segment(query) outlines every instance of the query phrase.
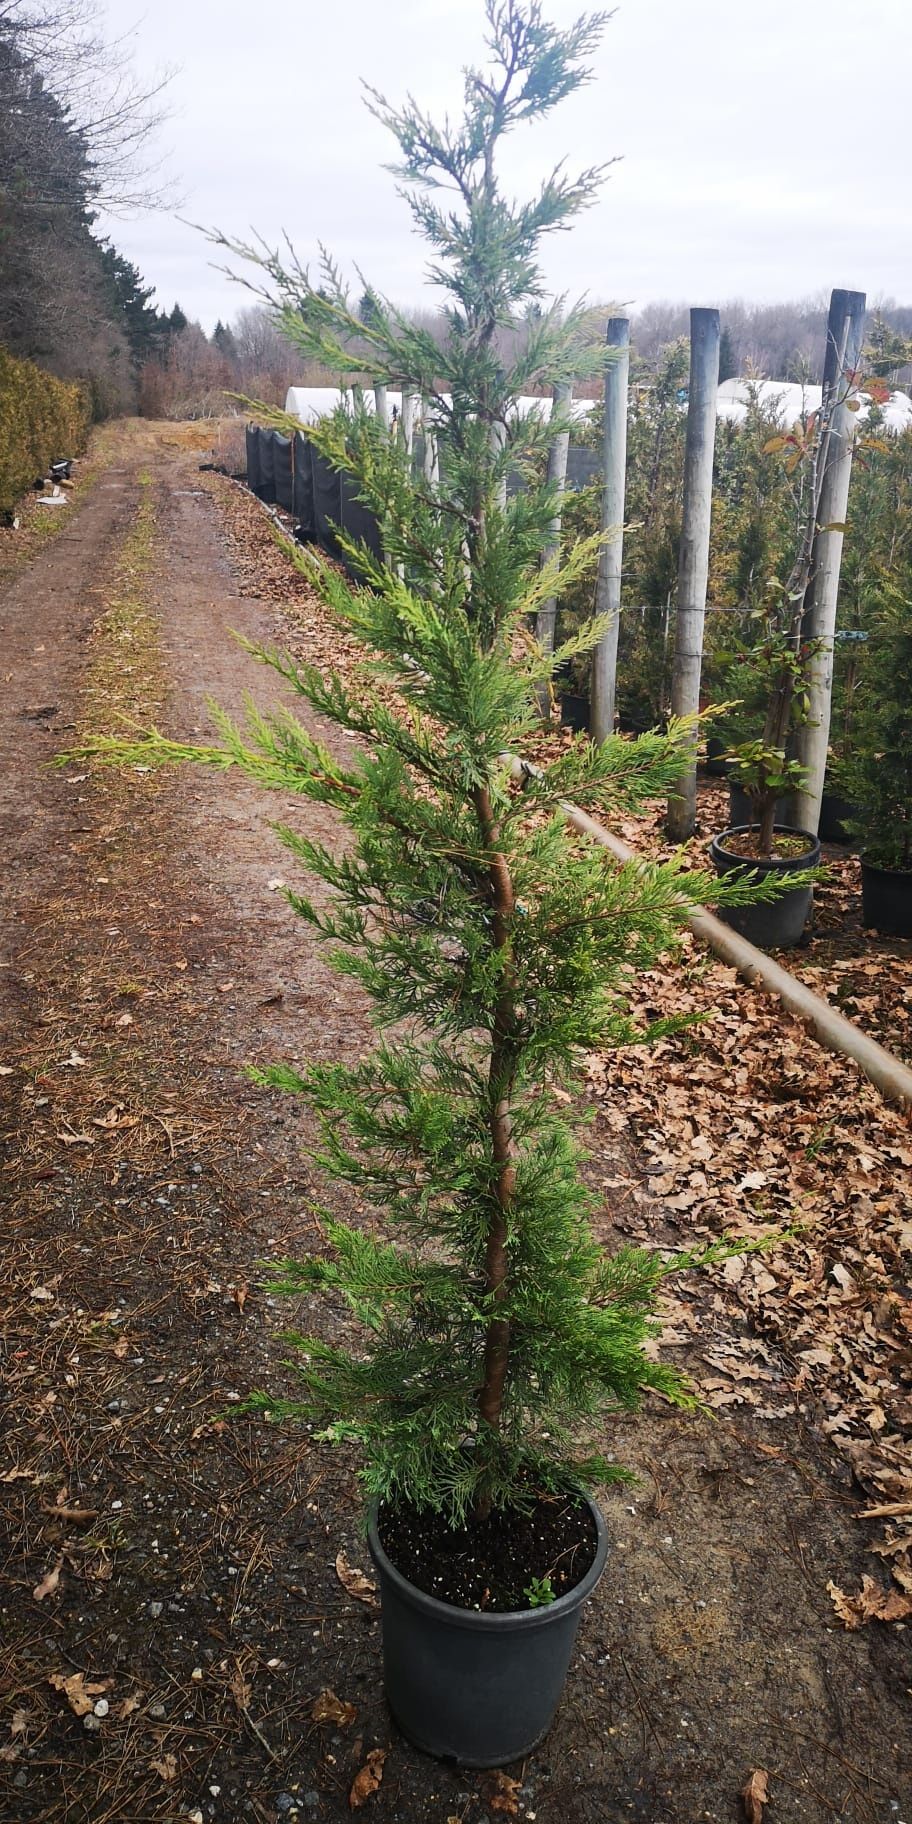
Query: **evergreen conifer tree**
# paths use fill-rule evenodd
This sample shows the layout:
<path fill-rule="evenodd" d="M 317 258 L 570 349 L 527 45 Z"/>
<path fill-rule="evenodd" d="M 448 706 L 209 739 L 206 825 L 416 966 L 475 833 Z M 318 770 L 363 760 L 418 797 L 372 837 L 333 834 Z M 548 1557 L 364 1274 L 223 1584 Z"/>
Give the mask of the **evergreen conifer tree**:
<path fill-rule="evenodd" d="M 325 1172 L 383 1212 L 381 1230 L 326 1218 L 331 1254 L 282 1264 L 273 1283 L 291 1294 L 319 1286 L 350 1309 L 365 1333 L 355 1348 L 300 1336 L 301 1400 L 259 1402 L 273 1414 L 317 1418 L 363 1445 L 367 1490 L 460 1521 L 584 1475 L 620 1473 L 591 1450 L 593 1425 L 606 1409 L 634 1408 L 645 1386 L 687 1399 L 675 1373 L 644 1352 L 665 1267 L 658 1253 L 626 1247 L 607 1259 L 591 1236 L 579 1146 L 562 1110 L 586 1048 L 648 1039 L 628 1011 L 631 979 L 673 946 L 687 895 L 739 900 L 751 889 L 644 862 L 616 868 L 595 844 L 568 832 L 560 811 L 565 798 L 593 811 L 629 810 L 668 792 L 691 733 L 575 744 L 517 778 L 509 760 L 538 734 L 538 694 L 556 664 L 599 638 L 597 623 L 552 655 L 537 651 L 528 630 L 540 600 L 555 593 L 556 567 L 539 567 L 557 500 L 541 479 L 552 424 L 517 409 L 519 396 L 595 367 L 575 310 L 543 308 L 510 366 L 497 335 L 543 295 L 535 258 L 543 235 L 563 228 L 592 199 L 600 173 L 552 174 L 532 202 L 511 203 L 499 186 L 495 156 L 506 133 L 546 115 L 584 81 L 603 15 L 558 32 L 542 20 L 537 0 L 487 0 L 489 67 L 466 72 L 463 120 L 436 126 L 413 100 L 397 113 L 377 94 L 369 102 L 397 139 L 411 213 L 434 248 L 433 278 L 448 294 L 443 346 L 370 289 L 371 311 L 361 313 L 327 257 L 318 284 L 296 263 L 217 237 L 226 248 L 259 261 L 281 329 L 308 356 L 353 379 L 353 342 L 379 383 L 421 395 L 439 450 L 439 485 L 414 471 L 402 439 L 357 404 L 308 430 L 321 454 L 352 475 L 381 524 L 385 563 L 348 544 L 360 585 L 317 556 L 294 551 L 332 615 L 363 642 L 367 657 L 354 683 L 260 650 L 305 702 L 357 738 L 356 758 L 344 765 L 290 713 L 250 713 L 243 729 L 215 710 L 220 744 L 189 748 L 159 735 L 95 747 L 123 761 L 237 766 L 266 786 L 333 807 L 351 837 L 339 853 L 287 826 L 279 833 L 296 860 L 331 891 L 314 899 L 289 889 L 288 900 L 369 998 L 381 1037 L 372 1055 L 357 1062 L 259 1071 L 258 1080 L 306 1096 L 321 1125 Z M 597 538 L 569 554 L 563 582 L 595 560 Z M 520 469 L 527 485 L 507 495 L 507 470 Z"/>

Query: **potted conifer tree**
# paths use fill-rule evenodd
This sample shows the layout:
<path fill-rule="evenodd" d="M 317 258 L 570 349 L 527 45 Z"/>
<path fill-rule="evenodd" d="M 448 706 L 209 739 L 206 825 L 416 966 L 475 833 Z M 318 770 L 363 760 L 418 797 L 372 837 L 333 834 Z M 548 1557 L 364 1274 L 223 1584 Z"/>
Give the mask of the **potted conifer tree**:
<path fill-rule="evenodd" d="M 782 609 L 773 611 L 763 644 L 750 655 L 754 674 L 765 682 L 768 700 L 762 736 L 743 741 L 729 748 L 729 782 L 732 824 L 710 844 L 712 861 L 720 875 L 750 872 L 779 880 L 785 889 L 777 900 L 726 909 L 722 917 L 750 941 L 764 948 L 787 948 L 800 941 L 810 908 L 813 876 L 807 876 L 820 860 L 820 843 L 813 833 L 794 829 L 784 822 L 785 799 L 803 779 L 800 765 L 788 755 L 788 737 L 804 712 L 804 654 L 800 640 L 800 605 L 787 595 Z"/>
<path fill-rule="evenodd" d="M 397 138 L 414 215 L 435 248 L 435 276 L 450 294 L 443 346 L 378 297 L 366 324 L 327 259 L 318 282 L 266 255 L 266 289 L 285 332 L 332 371 L 350 374 L 368 342 L 371 375 L 429 400 L 441 481 L 415 475 L 403 441 L 357 405 L 308 430 L 322 455 L 351 474 L 382 527 L 384 562 L 349 544 L 351 574 L 290 546 L 332 614 L 364 644 L 365 662 L 349 681 L 261 652 L 308 705 L 355 737 L 355 758 L 345 765 L 290 713 L 255 714 L 243 730 L 219 715 L 220 745 L 189 748 L 154 732 L 134 742 L 98 742 L 91 751 L 124 762 L 234 764 L 269 787 L 332 807 L 349 833 L 339 854 L 289 827 L 280 835 L 321 889 L 287 898 L 369 999 L 382 1036 L 373 1054 L 352 1064 L 261 1071 L 260 1080 L 306 1097 L 320 1124 L 325 1173 L 382 1214 L 368 1221 L 326 1220 L 327 1253 L 281 1265 L 273 1283 L 291 1295 L 322 1288 L 334 1313 L 331 1332 L 297 1338 L 301 1397 L 257 1399 L 275 1417 L 319 1419 L 332 1437 L 358 1440 L 370 1505 L 369 1540 L 381 1581 L 387 1694 L 402 1729 L 421 1747 L 477 1766 L 521 1756 L 547 1731 L 562 1687 L 581 1609 L 606 1564 L 606 1529 L 588 1488 L 625 1473 L 604 1455 L 603 1414 L 636 1406 L 645 1388 L 688 1401 L 679 1377 L 647 1351 L 665 1265 L 657 1253 L 627 1247 L 608 1259 L 596 1245 L 565 1092 L 587 1047 L 645 1038 L 629 1016 L 630 977 L 672 947 L 689 897 L 740 902 L 757 890 L 644 862 L 617 869 L 594 844 L 568 837 L 559 806 L 568 797 L 593 811 L 631 808 L 668 791 L 692 732 L 573 744 L 549 765 L 517 774 L 509 759 L 538 734 L 538 696 L 556 666 L 600 637 L 595 623 L 553 655 L 538 652 L 527 633 L 538 603 L 595 561 L 597 540 L 579 545 L 560 574 L 539 565 L 556 505 L 554 489 L 536 484 L 549 427 L 516 411 L 518 396 L 581 369 L 578 321 L 554 309 L 537 313 L 514 356 L 516 316 L 539 292 L 537 244 L 589 202 L 597 174 L 553 175 L 530 204 L 510 204 L 498 186 L 494 157 L 504 133 L 549 111 L 583 81 L 602 18 L 552 30 L 532 0 L 488 0 L 489 67 L 466 72 L 464 121 L 438 128 L 411 102 L 398 114 L 377 96 L 372 105 Z M 530 485 L 507 500 L 507 467 L 524 465 Z"/>
<path fill-rule="evenodd" d="M 843 764 L 845 781 L 856 804 L 864 805 L 864 812 L 849 817 L 849 828 L 865 845 L 861 856 L 863 923 L 887 935 L 912 937 L 912 601 L 900 588 L 885 589 L 868 641 L 864 692 L 857 697 L 852 753 Z"/>
<path fill-rule="evenodd" d="M 803 770 L 790 753 L 790 738 L 807 716 L 806 663 L 812 649 L 804 634 L 805 610 L 814 568 L 821 496 L 834 415 L 854 383 L 839 376 L 840 383 L 806 421 L 767 441 L 765 453 L 783 452 L 787 474 L 794 478 L 799 522 L 796 554 L 786 582 L 769 579 L 766 605 L 753 610 L 752 619 L 764 623 L 762 637 L 745 657 L 752 695 L 759 692 L 765 706 L 760 736 L 738 742 L 729 750 L 732 825 L 712 841 L 709 854 L 718 873 L 729 877 L 752 869 L 755 878 L 778 879 L 782 889 L 777 901 L 724 910 L 722 916 L 745 937 L 764 948 L 787 948 L 800 941 L 810 908 L 814 873 L 820 858 L 820 842 L 815 832 L 795 829 L 784 821 L 788 797 L 802 784 Z"/>

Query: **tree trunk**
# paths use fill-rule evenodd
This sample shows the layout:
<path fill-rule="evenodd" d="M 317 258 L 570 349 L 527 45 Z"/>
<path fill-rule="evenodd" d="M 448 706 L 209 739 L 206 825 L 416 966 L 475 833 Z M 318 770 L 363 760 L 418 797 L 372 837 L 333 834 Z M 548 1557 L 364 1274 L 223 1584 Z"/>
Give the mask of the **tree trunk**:
<path fill-rule="evenodd" d="M 504 966 L 502 984 L 495 1010 L 489 1071 L 491 1102 L 490 1127 L 492 1158 L 497 1170 L 495 1185 L 496 1211 L 490 1223 L 485 1251 L 485 1289 L 495 1308 L 506 1299 L 508 1286 L 508 1260 L 509 1216 L 516 1185 L 515 1146 L 512 1129 L 511 1100 L 515 1067 L 513 1032 L 515 1017 L 515 990 L 512 966 L 512 921 L 515 895 L 507 861 L 498 848 L 499 832 L 487 787 L 478 787 L 473 795 L 487 857 L 492 903 L 492 935 L 494 951 L 502 953 Z M 478 1396 L 478 1414 L 483 1426 L 499 1429 L 509 1361 L 510 1320 L 495 1315 L 490 1318 L 485 1335 L 482 1381 Z M 485 1518 L 490 1509 L 490 1495 L 481 1494 L 476 1511 L 478 1518 Z"/>
<path fill-rule="evenodd" d="M 699 712 L 704 622 L 708 579 L 713 463 L 717 408 L 720 326 L 719 312 L 713 308 L 691 310 L 691 346 L 682 528 L 679 565 L 675 648 L 671 700 L 672 714 L 679 718 Z M 697 736 L 693 734 L 689 764 L 676 783 L 668 804 L 667 829 L 672 840 L 684 841 L 694 832 L 696 809 L 696 758 Z"/>
<path fill-rule="evenodd" d="M 628 386 L 629 368 L 629 319 L 612 316 L 607 324 L 607 346 L 618 353 L 606 368 L 604 387 L 604 424 L 601 529 L 612 536 L 603 543 L 599 555 L 596 595 L 596 615 L 612 615 L 611 625 L 594 650 L 592 658 L 591 732 L 594 742 L 603 742 L 614 730 L 623 551 L 623 530 L 625 499 Z"/>
<path fill-rule="evenodd" d="M 565 489 L 570 437 L 569 427 L 553 437 L 549 450 L 546 481 L 558 489 L 561 497 Z M 536 638 L 544 651 L 550 653 L 554 651 L 557 597 L 551 596 L 541 604 L 536 617 Z M 559 557 L 562 523 L 562 509 L 560 502 L 550 522 L 548 540 L 542 551 L 542 567 Z M 567 414 L 572 396 L 572 385 L 568 382 L 559 382 L 553 389 L 553 417 L 560 418 Z M 544 685 L 539 696 L 543 719 L 550 720 L 551 691 Z"/>
<path fill-rule="evenodd" d="M 864 333 L 865 294 L 834 289 L 829 309 L 821 418 L 832 412 L 817 509 L 810 580 L 801 632 L 802 641 L 810 645 L 806 674 L 809 704 L 806 722 L 795 732 L 795 756 L 806 771 L 805 781 L 790 801 L 790 823 L 817 834 L 830 730 L 834 644 L 841 560 L 851 472 L 856 417 L 848 408 L 848 396 L 856 383 Z"/>

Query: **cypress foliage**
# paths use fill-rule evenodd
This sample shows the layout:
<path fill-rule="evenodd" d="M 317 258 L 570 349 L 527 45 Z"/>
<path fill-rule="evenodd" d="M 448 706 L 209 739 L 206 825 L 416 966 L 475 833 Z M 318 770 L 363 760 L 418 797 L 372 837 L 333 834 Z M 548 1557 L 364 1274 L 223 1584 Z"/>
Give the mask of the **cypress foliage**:
<path fill-rule="evenodd" d="M 376 94 L 369 102 L 397 139 L 411 211 L 434 249 L 433 275 L 450 297 L 443 348 L 370 289 L 371 311 L 359 311 L 328 257 L 314 281 L 297 263 L 220 238 L 222 245 L 258 260 L 284 333 L 329 368 L 421 394 L 438 444 L 440 484 L 415 473 L 401 441 L 357 403 L 309 432 L 322 453 L 350 473 L 383 526 L 385 564 L 349 545 L 361 586 L 318 557 L 296 552 L 330 611 L 370 652 L 353 683 L 260 651 L 309 706 L 358 738 L 356 759 L 344 766 L 290 714 L 251 711 L 243 729 L 215 710 L 219 745 L 187 748 L 154 733 L 138 743 L 101 744 L 120 760 L 236 765 L 266 786 L 332 806 L 350 834 L 337 853 L 285 826 L 278 833 L 302 867 L 330 890 L 317 900 L 289 890 L 290 903 L 369 998 L 380 1036 L 372 1056 L 355 1064 L 261 1071 L 259 1080 L 305 1096 L 321 1122 L 323 1169 L 383 1211 L 383 1234 L 327 1219 L 331 1256 L 282 1263 L 273 1284 L 289 1294 L 320 1288 L 349 1308 L 364 1334 L 354 1350 L 300 1335 L 301 1400 L 258 1402 L 274 1414 L 320 1419 L 332 1434 L 361 1440 L 367 1490 L 460 1520 L 580 1476 L 622 1474 L 590 1449 L 602 1413 L 636 1406 L 644 1386 L 687 1401 L 677 1375 L 646 1352 L 665 1264 L 657 1253 L 627 1247 L 607 1259 L 593 1240 L 578 1141 L 561 1112 L 586 1048 L 644 1040 L 669 1028 L 637 1029 L 628 1007 L 633 976 L 673 947 L 683 916 L 684 873 L 674 865 L 611 865 L 597 846 L 566 832 L 561 800 L 609 814 L 664 796 L 681 767 L 688 731 L 574 747 L 517 781 L 504 755 L 521 753 L 538 728 L 538 693 L 570 649 L 543 656 L 527 631 L 540 600 L 555 593 L 556 570 L 539 568 L 556 497 L 540 478 L 552 426 L 517 411 L 518 396 L 604 359 L 585 350 L 578 312 L 535 308 L 523 351 L 507 366 L 497 334 L 542 295 L 535 257 L 543 234 L 562 228 L 593 196 L 599 173 L 552 174 L 532 202 L 512 204 L 499 189 L 494 156 L 508 131 L 546 115 L 582 82 L 604 18 L 598 14 L 561 33 L 544 23 L 535 0 L 488 0 L 489 67 L 466 72 L 463 120 L 435 126 L 412 100 L 398 113 Z M 751 889 L 688 874 L 687 895 L 745 900 Z M 596 539 L 570 553 L 560 586 L 596 558 Z M 520 468 L 527 486 L 507 498 L 507 469 Z M 601 632 L 589 624 L 571 649 L 584 650 Z"/>

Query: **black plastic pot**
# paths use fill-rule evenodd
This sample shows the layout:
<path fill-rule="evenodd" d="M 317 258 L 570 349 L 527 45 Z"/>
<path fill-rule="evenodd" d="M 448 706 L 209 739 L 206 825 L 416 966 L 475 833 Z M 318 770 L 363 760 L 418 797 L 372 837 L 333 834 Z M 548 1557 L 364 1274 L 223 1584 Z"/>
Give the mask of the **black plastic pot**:
<path fill-rule="evenodd" d="M 522 1758 L 547 1734 L 561 1696 L 583 1605 L 603 1574 L 608 1543 L 604 1521 L 594 1503 L 588 1502 L 597 1531 L 596 1558 L 578 1586 L 545 1607 L 505 1613 L 482 1613 L 441 1602 L 412 1585 L 390 1561 L 380 1541 L 375 1507 L 369 1521 L 369 1547 L 379 1575 L 386 1693 L 394 1717 L 409 1741 L 427 1753 L 471 1767 L 495 1767 Z"/>
<path fill-rule="evenodd" d="M 588 732 L 590 723 L 590 698 L 586 695 L 570 692 L 563 692 L 560 699 L 561 711 L 561 720 L 564 725 L 578 732 Z"/>
<path fill-rule="evenodd" d="M 714 777 L 726 777 L 730 763 L 726 758 L 726 743 L 719 736 L 708 736 L 706 746 L 706 757 L 704 763 L 704 770 L 706 775 Z"/>
<path fill-rule="evenodd" d="M 651 717 L 646 713 L 633 713 L 629 714 L 622 712 L 618 714 L 618 726 L 619 732 L 638 738 L 643 735 L 658 732 L 663 733 L 667 731 L 667 717 L 655 716 Z"/>
<path fill-rule="evenodd" d="M 822 795 L 819 823 L 820 840 L 839 844 L 852 842 L 853 838 L 846 826 L 847 820 L 858 817 L 858 807 L 837 792 L 825 790 Z"/>
<path fill-rule="evenodd" d="M 730 827 L 734 828 L 758 823 L 758 818 L 747 795 L 736 781 L 729 779 L 729 788 Z M 774 813 L 777 826 L 785 826 L 786 799 L 776 799 Z"/>
<path fill-rule="evenodd" d="M 912 872 L 889 870 L 876 866 L 861 857 L 862 888 L 862 921 L 865 928 L 872 928 L 887 936 L 912 937 Z"/>
<path fill-rule="evenodd" d="M 775 901 L 734 908 L 719 908 L 718 916 L 748 941 L 763 950 L 789 948 L 798 943 L 803 933 L 811 904 L 812 888 L 804 887 L 785 892 Z M 729 829 L 713 839 L 710 848 L 711 859 L 719 877 L 733 872 L 748 873 L 764 877 L 772 873 L 782 879 L 793 873 L 817 866 L 820 858 L 820 842 L 811 833 L 793 830 L 783 825 L 774 825 L 775 833 L 805 836 L 809 846 L 802 855 L 791 857 L 775 857 L 759 861 L 726 848 L 728 837 L 746 834 L 749 826 L 745 824 Z"/>

